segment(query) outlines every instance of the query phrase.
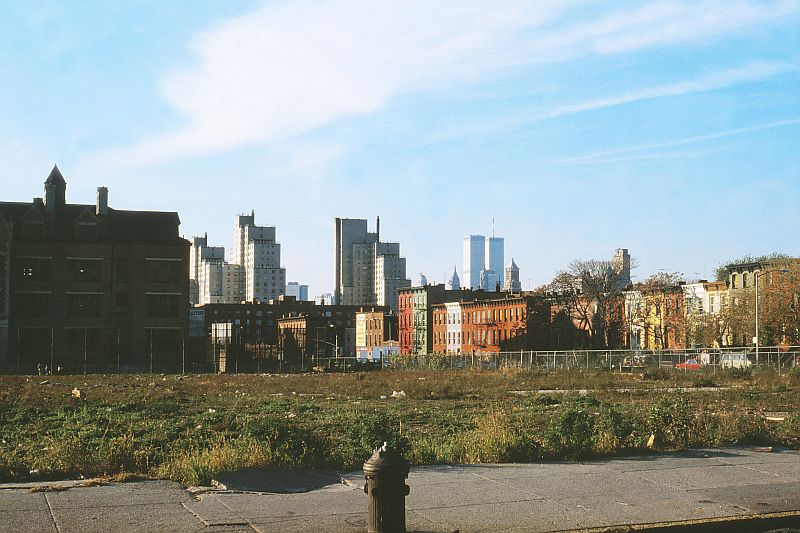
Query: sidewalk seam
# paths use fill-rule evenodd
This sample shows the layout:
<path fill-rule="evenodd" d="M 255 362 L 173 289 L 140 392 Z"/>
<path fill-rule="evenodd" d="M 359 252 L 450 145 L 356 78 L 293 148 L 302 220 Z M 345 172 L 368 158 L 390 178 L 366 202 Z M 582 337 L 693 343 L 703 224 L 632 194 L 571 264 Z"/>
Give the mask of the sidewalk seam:
<path fill-rule="evenodd" d="M 52 521 L 55 528 L 58 533 L 61 533 L 61 530 L 55 518 L 53 510 L 48 497 L 46 493 L 43 494 Z"/>

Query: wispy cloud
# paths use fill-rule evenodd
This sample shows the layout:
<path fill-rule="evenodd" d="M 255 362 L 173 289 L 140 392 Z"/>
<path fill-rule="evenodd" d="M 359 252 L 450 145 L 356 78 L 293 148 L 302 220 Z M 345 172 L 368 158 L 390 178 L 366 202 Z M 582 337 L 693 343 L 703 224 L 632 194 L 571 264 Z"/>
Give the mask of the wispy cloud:
<path fill-rule="evenodd" d="M 605 158 L 609 156 L 616 155 L 639 152 L 677 146 L 709 141 L 722 138 L 745 134 L 757 131 L 776 128 L 796 125 L 800 125 L 800 118 L 795 118 L 778 121 L 775 121 L 751 126 L 707 134 L 688 137 L 656 143 L 645 144 L 636 146 L 603 151 L 570 158 L 562 159 L 553 162 L 556 163 L 576 163 L 596 159 Z"/>
<path fill-rule="evenodd" d="M 402 2 L 375 2 L 367 0 L 276 1 L 250 14 L 235 18 L 197 36 L 191 44 L 197 63 L 167 76 L 160 82 L 163 96 L 183 119 L 183 125 L 92 156 L 93 166 L 120 167 L 150 165 L 182 158 L 228 151 L 250 144 L 284 139 L 320 128 L 341 118 L 374 112 L 399 95 L 473 82 L 501 69 L 526 64 L 564 60 L 589 54 L 613 54 L 706 39 L 780 18 L 798 10 L 798 0 L 757 1 L 752 0 L 651 2 L 627 11 L 602 14 L 585 23 L 571 22 L 585 13 L 585 0 L 509 0 L 497 6 L 478 0 L 467 0 L 439 5 L 422 0 Z M 623 101 L 657 97 L 656 92 L 622 95 Z M 701 86 L 723 85 L 725 78 L 696 81 Z M 664 89 L 675 92 L 699 89 L 681 84 Z M 597 100 L 583 106 L 619 105 L 614 101 Z M 729 72 L 727 82 L 755 73 Z M 565 107 L 560 113 L 578 112 Z"/>
<path fill-rule="evenodd" d="M 577 113 L 602 109 L 645 100 L 667 97 L 673 97 L 719 89 L 742 83 L 765 79 L 794 69 L 793 65 L 786 63 L 754 63 L 743 67 L 709 74 L 696 79 L 631 91 L 620 95 L 573 104 L 558 107 L 547 113 L 544 118 L 552 118 Z"/>
<path fill-rule="evenodd" d="M 527 114 L 523 113 L 511 118 L 504 118 L 494 121 L 483 121 L 469 125 L 459 124 L 457 128 L 438 132 L 430 138 L 430 142 L 439 142 L 516 128 L 521 126 L 554 118 L 605 109 L 641 101 L 680 96 L 722 89 L 745 83 L 761 81 L 782 74 L 799 70 L 796 64 L 784 62 L 756 62 L 736 68 L 710 73 L 695 79 L 662 85 L 637 89 L 616 95 L 558 106 L 551 109 Z"/>

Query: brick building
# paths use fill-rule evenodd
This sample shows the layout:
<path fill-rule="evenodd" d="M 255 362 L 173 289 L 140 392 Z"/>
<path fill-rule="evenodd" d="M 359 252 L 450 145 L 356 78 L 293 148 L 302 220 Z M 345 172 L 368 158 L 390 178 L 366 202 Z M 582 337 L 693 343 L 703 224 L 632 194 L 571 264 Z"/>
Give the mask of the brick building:
<path fill-rule="evenodd" d="M 433 337 L 429 334 L 433 315 L 433 306 L 448 301 L 456 301 L 484 291 L 475 291 L 447 290 L 444 284 L 426 285 L 398 289 L 398 312 L 400 352 L 404 354 L 418 354 L 423 355 L 433 351 Z"/>
<path fill-rule="evenodd" d="M 438 353 L 482 353 L 541 348 L 547 342 L 549 311 L 549 305 L 543 297 L 531 295 L 507 295 L 501 298 L 467 301 L 458 302 L 458 312 L 455 312 L 455 305 L 451 303 L 433 305 L 432 333 L 433 341 L 433 352 Z M 457 330 L 452 327 L 454 323 L 461 328 Z"/>
<path fill-rule="evenodd" d="M 32 202 L 0 202 L 0 366 L 22 372 L 37 372 L 37 366 L 62 367 L 65 372 L 104 372 L 129 369 L 161 371 L 173 371 L 181 368 L 188 323 L 189 242 L 179 236 L 180 221 L 177 213 L 116 210 L 108 206 L 108 189 L 98 187 L 96 205 L 66 203 L 66 183 L 58 168 L 54 167 L 44 184 L 44 198 L 34 198 Z"/>
<path fill-rule="evenodd" d="M 235 304 L 211 304 L 195 307 L 193 311 L 202 311 L 204 316 L 204 345 L 198 348 L 207 369 L 218 368 L 214 358 L 220 351 L 213 346 L 212 332 L 214 324 L 231 324 L 232 337 L 229 342 L 240 352 L 238 356 L 239 368 L 244 371 L 267 367 L 272 363 L 286 360 L 297 361 L 302 359 L 294 348 L 299 338 L 305 339 L 302 344 L 304 357 L 310 353 L 320 357 L 333 356 L 334 346 L 338 344 L 340 356 L 352 357 L 355 352 L 355 315 L 362 307 L 353 305 L 322 305 L 307 301 L 299 301 L 290 296 L 282 296 L 268 302 L 247 302 Z M 288 332 L 282 332 L 281 323 L 285 318 L 282 328 L 291 332 L 293 341 L 287 339 Z M 299 317 L 308 319 L 303 323 L 289 320 Z M 291 353 L 287 355 L 283 352 L 288 343 Z M 386 309 L 375 307 L 376 311 Z"/>

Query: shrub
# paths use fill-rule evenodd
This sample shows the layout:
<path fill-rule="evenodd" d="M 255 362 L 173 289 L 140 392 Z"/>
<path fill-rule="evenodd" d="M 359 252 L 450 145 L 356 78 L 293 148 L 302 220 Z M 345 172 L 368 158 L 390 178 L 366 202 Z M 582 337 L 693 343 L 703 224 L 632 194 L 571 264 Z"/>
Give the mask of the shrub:
<path fill-rule="evenodd" d="M 372 453 L 376 448 L 387 442 L 403 455 L 409 448 L 409 442 L 406 436 L 400 433 L 399 422 L 391 419 L 388 415 L 381 413 L 371 413 L 349 412 L 336 428 L 338 435 L 334 437 L 328 460 L 333 465 L 348 468 L 358 468 Z"/>
<path fill-rule="evenodd" d="M 661 447 L 683 449 L 689 445 L 690 430 L 692 418 L 687 395 L 683 393 L 672 393 L 660 397 L 651 407 L 648 422 L 648 429 L 655 437 L 656 445 Z"/>
<path fill-rule="evenodd" d="M 569 407 L 559 415 L 545 435 L 545 440 L 550 452 L 556 456 L 576 460 L 589 456 L 593 452 L 595 441 L 595 422 L 591 414 L 580 408 Z"/>

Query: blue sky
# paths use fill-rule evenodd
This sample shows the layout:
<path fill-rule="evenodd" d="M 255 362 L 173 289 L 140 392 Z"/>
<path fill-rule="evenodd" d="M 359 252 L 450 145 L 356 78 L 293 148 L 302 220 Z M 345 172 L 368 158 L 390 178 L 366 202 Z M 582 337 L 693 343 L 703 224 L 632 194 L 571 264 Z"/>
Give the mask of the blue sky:
<path fill-rule="evenodd" d="M 212 243 L 230 246 L 234 214 L 255 209 L 257 223 L 277 226 L 287 278 L 310 284 L 312 295 L 332 290 L 334 217 L 381 218 L 383 239 L 400 241 L 412 278 L 424 271 L 430 281 L 444 281 L 456 264 L 460 272 L 463 235 L 490 232 L 494 214 L 497 235 L 505 237 L 506 260 L 515 257 L 525 288 L 545 283 L 575 258 L 610 258 L 615 247 L 627 247 L 639 264 L 634 276 L 642 279 L 659 270 L 683 272 L 687 278 L 710 277 L 715 266 L 732 257 L 778 251 L 800 256 L 797 234 L 800 183 L 800 0 L 549 1 L 459 2 L 279 1 L 96 2 L 15 2 L 6 4 L 0 26 L 0 181 L 3 200 L 25 201 L 42 194 L 41 184 L 56 162 L 68 181 L 68 202 L 91 203 L 97 185 L 109 186 L 111 207 L 179 211 L 185 236 L 207 232 Z"/>

